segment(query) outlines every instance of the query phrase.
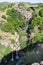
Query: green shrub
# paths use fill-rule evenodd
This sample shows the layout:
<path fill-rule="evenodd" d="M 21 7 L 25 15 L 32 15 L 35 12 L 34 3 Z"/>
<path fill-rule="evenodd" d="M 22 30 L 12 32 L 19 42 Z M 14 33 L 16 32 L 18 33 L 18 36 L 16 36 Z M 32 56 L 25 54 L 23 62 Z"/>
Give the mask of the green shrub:
<path fill-rule="evenodd" d="M 24 6 L 26 5 L 22 2 L 21 2 L 17 5 L 20 6 Z"/>
<path fill-rule="evenodd" d="M 14 6 L 13 2 L 12 4 L 11 2 L 8 6 L 8 8 Z"/>
<path fill-rule="evenodd" d="M 28 8 L 25 10 L 29 11 L 32 9 Z"/>
<path fill-rule="evenodd" d="M 20 40 L 20 45 L 21 49 L 24 49 L 27 45 L 26 41 Z"/>
<path fill-rule="evenodd" d="M 38 26 L 38 25 L 42 24 L 42 18 L 39 16 L 35 17 L 32 21 L 31 26 L 30 24 L 31 28 L 34 28 L 34 26 Z"/>
<path fill-rule="evenodd" d="M 3 17 L 1 18 L 6 19 L 6 16 L 4 15 L 1 16 Z"/>
<path fill-rule="evenodd" d="M 10 40 L 12 45 L 13 44 L 15 43 L 15 40 L 13 39 Z"/>
<path fill-rule="evenodd" d="M 15 31 L 14 26 L 10 23 L 9 22 L 2 27 L 2 31 L 6 32 L 10 32 L 13 33 Z"/>
<path fill-rule="evenodd" d="M 43 8 L 41 8 L 39 12 L 39 14 L 42 18 L 43 16 Z"/>

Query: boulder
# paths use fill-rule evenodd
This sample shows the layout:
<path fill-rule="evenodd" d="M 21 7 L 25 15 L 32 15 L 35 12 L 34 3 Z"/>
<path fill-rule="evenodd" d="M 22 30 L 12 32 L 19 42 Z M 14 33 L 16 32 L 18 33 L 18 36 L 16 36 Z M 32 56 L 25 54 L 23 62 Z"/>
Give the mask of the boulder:
<path fill-rule="evenodd" d="M 43 61 L 42 62 L 41 60 L 40 65 L 43 65 Z"/>
<path fill-rule="evenodd" d="M 41 65 L 38 63 L 32 63 L 34 64 L 30 64 L 33 65 Z"/>

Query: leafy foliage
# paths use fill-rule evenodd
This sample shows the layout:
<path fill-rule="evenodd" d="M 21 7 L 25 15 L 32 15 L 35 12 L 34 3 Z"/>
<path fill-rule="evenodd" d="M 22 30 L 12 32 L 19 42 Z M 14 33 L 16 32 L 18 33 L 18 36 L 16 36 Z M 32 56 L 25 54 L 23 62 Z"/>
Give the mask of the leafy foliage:
<path fill-rule="evenodd" d="M 24 6 L 26 5 L 22 2 L 21 2 L 17 5 L 20 6 Z"/>
<path fill-rule="evenodd" d="M 43 17 L 43 7 L 42 7 L 39 12 L 40 16 Z"/>
<path fill-rule="evenodd" d="M 31 10 L 28 6 L 26 10 L 29 11 Z"/>
<path fill-rule="evenodd" d="M 8 6 L 9 9 L 10 6 L 10 8 L 14 6 L 14 3 L 10 3 Z"/>
<path fill-rule="evenodd" d="M 29 31 L 30 31 L 30 34 L 31 36 L 30 37 L 31 39 L 29 41 L 30 44 L 38 42 L 38 43 L 43 43 L 43 21 L 42 18 L 39 16 L 36 17 L 32 20 L 32 23 L 30 24 Z M 34 35 L 31 35 L 31 33 L 34 33 Z M 37 27 L 35 28 L 35 26 Z M 32 36 L 33 36 L 33 37 Z M 31 37 L 32 37 L 32 38 Z"/>
<path fill-rule="evenodd" d="M 14 26 L 10 23 L 8 23 L 3 26 L 5 27 L 2 27 L 2 30 L 6 32 L 10 32 L 13 33 L 15 29 L 14 30 Z"/>
<path fill-rule="evenodd" d="M 11 39 L 11 44 L 14 44 L 15 42 L 15 40 L 13 39 Z"/>
<path fill-rule="evenodd" d="M 6 16 L 4 15 L 1 16 L 3 17 L 1 18 L 6 19 Z"/>
<path fill-rule="evenodd" d="M 38 25 L 42 24 L 42 20 L 40 16 L 35 17 L 32 21 L 31 26 L 31 28 L 34 28 L 34 26 L 38 26 Z"/>
<path fill-rule="evenodd" d="M 7 32 L 14 32 L 14 30 L 18 30 L 19 32 L 20 27 L 22 30 L 24 26 L 25 28 L 25 22 L 26 24 L 25 20 L 22 19 L 22 15 L 17 11 L 12 8 L 8 8 L 6 13 L 8 14 L 6 15 L 9 15 L 7 18 L 8 23 L 3 27 L 3 30 Z"/>

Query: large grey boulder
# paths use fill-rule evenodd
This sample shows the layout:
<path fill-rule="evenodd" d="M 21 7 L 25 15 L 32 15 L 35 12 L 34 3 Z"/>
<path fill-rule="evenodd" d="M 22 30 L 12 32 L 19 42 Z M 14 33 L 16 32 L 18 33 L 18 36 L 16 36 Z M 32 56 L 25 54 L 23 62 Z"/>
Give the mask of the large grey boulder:
<path fill-rule="evenodd" d="M 43 61 L 42 62 L 41 60 L 40 65 L 43 65 Z"/>
<path fill-rule="evenodd" d="M 38 63 L 32 63 L 34 64 L 30 64 L 33 65 L 41 65 Z"/>

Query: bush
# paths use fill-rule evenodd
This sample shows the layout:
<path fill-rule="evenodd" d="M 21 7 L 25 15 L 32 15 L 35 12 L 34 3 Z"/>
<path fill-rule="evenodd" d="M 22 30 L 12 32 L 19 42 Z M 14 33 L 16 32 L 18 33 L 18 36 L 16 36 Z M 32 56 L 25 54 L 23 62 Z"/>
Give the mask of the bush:
<path fill-rule="evenodd" d="M 20 45 L 21 49 L 24 49 L 27 45 L 26 41 L 20 40 Z"/>
<path fill-rule="evenodd" d="M 30 24 L 31 28 L 34 28 L 34 26 L 38 26 L 38 25 L 42 24 L 42 18 L 39 16 L 35 17 L 32 21 L 31 26 Z"/>
<path fill-rule="evenodd" d="M 28 8 L 25 10 L 29 11 L 32 9 Z"/>
<path fill-rule="evenodd" d="M 14 6 L 14 4 L 12 3 L 8 5 L 8 8 Z"/>
<path fill-rule="evenodd" d="M 39 12 L 39 14 L 42 18 L 43 16 L 43 8 L 41 8 Z"/>
<path fill-rule="evenodd" d="M 5 24 L 2 28 L 2 31 L 7 32 L 11 32 L 12 34 L 15 30 L 14 26 L 10 23 Z"/>
<path fill-rule="evenodd" d="M 22 2 L 21 2 L 17 5 L 20 6 L 24 6 L 26 5 Z"/>
<path fill-rule="evenodd" d="M 12 45 L 13 44 L 15 43 L 15 40 L 13 39 L 10 40 Z"/>
<path fill-rule="evenodd" d="M 1 16 L 3 17 L 1 18 L 6 19 L 6 16 L 4 15 Z"/>
<path fill-rule="evenodd" d="M 25 27 L 26 21 L 22 19 L 22 15 L 17 11 L 12 8 L 8 8 L 7 11 L 7 15 L 9 15 L 9 18 L 8 16 L 7 20 L 9 23 L 10 24 L 11 23 L 13 27 L 14 25 L 14 29 L 17 31 L 19 31 L 19 29 L 23 29 Z"/>

